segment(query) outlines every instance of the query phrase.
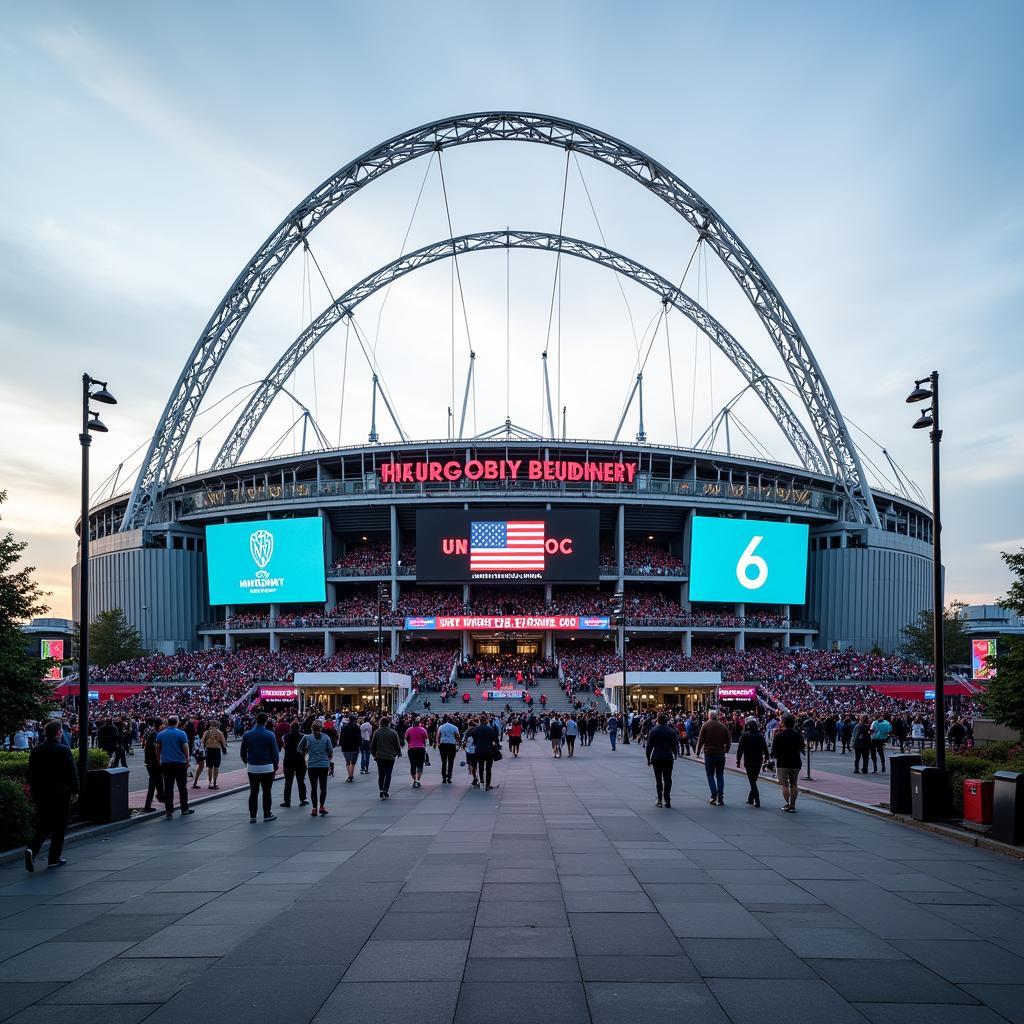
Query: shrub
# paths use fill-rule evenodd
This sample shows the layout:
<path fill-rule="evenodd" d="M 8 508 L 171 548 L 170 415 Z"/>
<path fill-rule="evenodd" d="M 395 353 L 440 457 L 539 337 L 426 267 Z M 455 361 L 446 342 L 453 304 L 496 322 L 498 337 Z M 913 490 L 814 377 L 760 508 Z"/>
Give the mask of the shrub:
<path fill-rule="evenodd" d="M 947 752 L 946 765 L 949 776 L 954 816 L 963 817 L 963 782 L 968 779 L 992 780 L 995 772 L 1003 770 L 1024 771 L 1024 749 L 1018 741 L 1005 741 L 972 749 L 966 754 Z M 925 764 L 935 765 L 935 750 L 924 750 L 922 756 Z"/>
<path fill-rule="evenodd" d="M 29 753 L 25 752 L 0 752 L 0 779 L 10 779 L 27 785 Z M 87 770 L 94 770 L 106 768 L 108 763 L 108 755 L 103 751 L 97 748 L 90 748 L 88 752 Z M 72 754 L 77 763 L 77 749 L 73 749 Z"/>
<path fill-rule="evenodd" d="M 34 828 L 34 810 L 22 784 L 9 778 L 0 778 L 0 850 L 5 850 L 24 845 L 29 842 Z"/>

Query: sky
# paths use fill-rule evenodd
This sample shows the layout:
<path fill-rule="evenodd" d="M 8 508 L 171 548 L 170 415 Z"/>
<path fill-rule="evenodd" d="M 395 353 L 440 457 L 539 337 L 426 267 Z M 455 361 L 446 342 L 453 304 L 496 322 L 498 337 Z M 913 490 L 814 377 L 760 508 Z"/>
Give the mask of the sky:
<path fill-rule="evenodd" d="M 481 110 L 531 110 L 570 118 L 622 138 L 672 169 L 715 209 L 760 261 L 796 317 L 877 481 L 893 478 L 882 449 L 927 492 L 930 446 L 903 400 L 916 377 L 942 373 L 944 555 L 948 598 L 988 603 L 1009 585 L 999 552 L 1024 547 L 1024 158 L 1024 8 L 1018 3 L 516 3 L 247 3 L 0 4 L 0 108 L 5 137 L 0 165 L 0 348 L 2 352 L 0 458 L 3 527 L 24 540 L 55 615 L 68 615 L 79 493 L 81 372 L 108 381 L 120 404 L 102 411 L 110 431 L 92 444 L 92 480 L 99 498 L 127 489 L 169 394 L 206 321 L 251 254 L 303 197 L 344 164 L 387 138 L 441 117 Z M 586 262 L 532 252 L 491 252 L 459 260 L 460 290 L 451 260 L 414 272 L 365 302 L 355 315 L 408 435 L 445 438 L 449 405 L 460 411 L 470 347 L 478 354 L 465 430 L 478 433 L 510 420 L 530 430 L 543 430 L 541 351 L 549 350 L 553 398 L 574 438 L 612 437 L 638 364 L 645 359 L 645 424 L 650 441 L 690 445 L 744 384 L 737 370 L 677 312 L 661 321 L 657 297 Z M 612 170 L 543 145 L 487 144 L 412 162 L 363 189 L 310 235 L 313 258 L 295 255 L 275 277 L 227 354 L 181 457 L 179 472 L 208 464 L 247 396 L 301 329 L 337 295 L 403 252 L 459 233 L 514 227 L 601 241 L 678 283 L 731 330 L 770 374 L 784 376 L 782 363 L 745 297 L 714 256 L 698 248 L 693 230 L 657 198 Z M 370 370 L 355 337 L 336 329 L 300 367 L 254 437 L 245 458 L 301 447 L 301 405 L 334 443 L 363 443 L 370 428 Z M 796 460 L 775 425 L 748 391 L 735 403 L 735 418 L 775 459 Z M 737 427 L 729 440 L 735 453 L 757 451 Z M 638 429 L 636 405 L 627 412 L 622 437 L 630 441 Z M 392 424 L 377 421 L 383 440 L 396 437 Z"/>

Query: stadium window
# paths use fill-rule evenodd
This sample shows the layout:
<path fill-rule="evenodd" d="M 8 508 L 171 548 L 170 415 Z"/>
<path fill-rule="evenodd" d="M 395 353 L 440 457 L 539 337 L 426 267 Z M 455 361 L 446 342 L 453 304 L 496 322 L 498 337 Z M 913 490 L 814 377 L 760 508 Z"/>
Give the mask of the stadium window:
<path fill-rule="evenodd" d="M 173 542 L 173 550 L 182 550 L 184 545 L 183 544 L 184 538 L 180 536 L 175 536 L 172 538 Z"/>
<path fill-rule="evenodd" d="M 840 545 L 841 538 L 837 535 L 828 538 L 829 542 L 829 547 L 832 549 L 838 549 Z"/>

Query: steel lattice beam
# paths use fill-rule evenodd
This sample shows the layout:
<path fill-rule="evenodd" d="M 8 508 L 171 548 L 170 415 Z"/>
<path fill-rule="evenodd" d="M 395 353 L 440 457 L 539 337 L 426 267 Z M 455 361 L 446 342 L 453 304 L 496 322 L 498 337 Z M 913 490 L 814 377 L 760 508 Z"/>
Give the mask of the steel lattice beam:
<path fill-rule="evenodd" d="M 303 238 L 343 202 L 385 173 L 416 158 L 454 146 L 486 141 L 521 141 L 567 148 L 601 162 L 643 185 L 685 218 L 703 237 L 744 290 L 776 346 L 808 412 L 832 472 L 843 487 L 857 519 L 879 525 L 878 515 L 856 450 L 842 416 L 808 344 L 777 289 L 743 242 L 705 200 L 665 167 L 623 141 L 589 127 L 563 119 L 530 113 L 488 112 L 443 119 L 391 138 L 345 166 L 305 198 L 270 236 L 243 269 L 205 326 L 168 400 L 129 499 L 121 528 L 131 528 L 147 521 L 160 487 L 171 478 L 190 428 L 216 370 L 255 302 Z"/>
<path fill-rule="evenodd" d="M 546 232 L 504 230 L 476 233 L 439 241 L 396 259 L 359 282 L 330 305 L 293 341 L 248 401 L 212 463 L 212 469 L 224 469 L 236 465 L 259 424 L 282 387 L 303 360 L 332 328 L 349 316 L 359 304 L 400 277 L 438 261 L 475 252 L 505 248 L 539 250 L 581 258 L 607 268 L 645 286 L 688 318 L 719 347 L 765 404 L 806 469 L 821 473 L 828 471 L 816 446 L 773 380 L 769 379 L 739 341 L 701 305 L 666 279 L 633 260 L 594 243 Z"/>

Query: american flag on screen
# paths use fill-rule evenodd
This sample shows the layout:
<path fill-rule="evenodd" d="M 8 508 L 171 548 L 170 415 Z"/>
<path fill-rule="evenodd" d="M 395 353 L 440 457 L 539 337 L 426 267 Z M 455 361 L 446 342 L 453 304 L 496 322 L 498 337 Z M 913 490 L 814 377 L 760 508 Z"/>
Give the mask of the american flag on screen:
<path fill-rule="evenodd" d="M 470 572 L 499 571 L 544 571 L 544 555 L 545 525 L 543 521 L 484 521 L 471 523 L 470 536 Z"/>

